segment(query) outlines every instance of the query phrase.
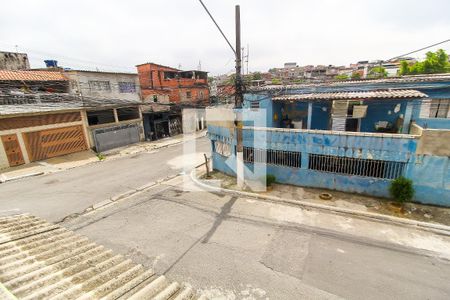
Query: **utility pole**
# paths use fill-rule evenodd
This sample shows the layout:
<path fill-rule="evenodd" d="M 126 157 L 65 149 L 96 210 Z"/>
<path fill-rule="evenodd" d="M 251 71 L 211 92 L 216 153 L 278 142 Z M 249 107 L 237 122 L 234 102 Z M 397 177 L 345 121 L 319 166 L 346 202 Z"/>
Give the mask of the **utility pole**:
<path fill-rule="evenodd" d="M 244 184 L 244 174 L 243 151 L 243 133 L 242 110 L 243 96 L 242 77 L 241 40 L 240 10 L 240 6 L 236 4 L 235 9 L 235 15 L 236 43 L 235 47 L 236 59 L 236 65 L 235 88 L 235 126 L 237 139 L 236 154 L 236 160 L 237 164 L 236 166 L 237 184 L 238 188 L 243 188 Z"/>
<path fill-rule="evenodd" d="M 241 34 L 240 17 L 240 5 L 235 5 L 235 18 L 236 40 L 235 49 L 231 44 L 205 5 L 202 0 L 199 1 L 231 49 L 235 55 L 236 68 L 235 79 L 235 130 L 237 138 L 236 155 L 237 166 L 236 164 L 237 184 L 240 189 L 244 186 L 244 172 L 243 153 L 242 130 L 243 125 L 242 118 L 243 89 L 242 74 Z"/>

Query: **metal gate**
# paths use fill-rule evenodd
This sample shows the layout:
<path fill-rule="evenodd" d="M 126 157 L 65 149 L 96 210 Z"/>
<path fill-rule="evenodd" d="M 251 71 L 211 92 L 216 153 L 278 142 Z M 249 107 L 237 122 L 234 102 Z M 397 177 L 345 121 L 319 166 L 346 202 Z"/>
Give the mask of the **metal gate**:
<path fill-rule="evenodd" d="M 86 150 L 87 148 L 86 140 L 84 135 L 82 125 L 74 126 L 38 131 L 25 133 L 23 134 L 27 150 L 31 161 L 35 161 Z"/>
<path fill-rule="evenodd" d="M 111 127 L 107 128 L 95 129 L 93 132 L 93 136 L 96 149 L 97 152 L 101 152 L 131 144 L 136 143 L 140 141 L 139 128 L 138 124 L 130 124 L 124 125 Z"/>

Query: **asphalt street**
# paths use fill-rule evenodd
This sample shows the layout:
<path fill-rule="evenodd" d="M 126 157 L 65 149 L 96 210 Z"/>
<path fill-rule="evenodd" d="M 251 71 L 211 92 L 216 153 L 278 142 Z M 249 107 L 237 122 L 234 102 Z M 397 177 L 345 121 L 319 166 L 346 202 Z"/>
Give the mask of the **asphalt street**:
<path fill-rule="evenodd" d="M 416 250 L 381 242 L 376 243 L 369 237 L 364 238 L 348 235 L 332 230 L 321 230 L 284 221 L 282 216 L 275 217 L 271 210 L 278 210 L 280 204 L 268 204 L 218 193 L 183 190 L 176 180 L 159 186 L 112 206 L 68 222 L 66 226 L 128 257 L 180 282 L 188 282 L 208 295 L 222 299 L 431 299 L 449 299 L 450 295 L 450 265 L 448 260 L 426 255 Z M 256 210 L 268 216 L 264 218 L 251 217 Z"/>
<path fill-rule="evenodd" d="M 15 209 L 33 214 L 51 221 L 60 221 L 66 216 L 83 211 L 93 204 L 152 182 L 160 182 L 153 187 L 105 207 L 65 221 L 61 224 L 101 244 L 178 282 L 188 282 L 213 298 L 228 299 L 450 299 L 450 264 L 448 260 L 427 252 L 420 251 L 406 243 L 394 243 L 396 236 L 405 240 L 412 237 L 431 244 L 430 248 L 437 249 L 443 244 L 439 237 L 418 234 L 407 229 L 347 218 L 343 222 L 329 223 L 328 229 L 322 226 L 333 216 L 323 213 L 219 193 L 195 190 L 182 185 L 181 176 L 168 180 L 163 179 L 181 173 L 186 162 L 191 166 L 201 162 L 203 153 L 209 153 L 209 141 L 205 138 L 197 139 L 197 153 L 183 153 L 183 144 L 165 148 L 151 153 L 142 153 L 72 169 L 57 173 L 0 184 L 0 210 Z"/>
<path fill-rule="evenodd" d="M 30 213 L 53 222 L 58 221 L 71 214 L 83 211 L 90 206 L 115 196 L 147 184 L 182 172 L 186 162 L 193 164 L 203 162 L 202 153 L 210 153 L 210 142 L 204 137 L 196 140 L 196 150 L 199 154 L 188 153 L 184 154 L 183 144 L 179 144 L 165 148 L 162 148 L 150 153 L 145 152 L 112 160 L 108 160 L 43 176 L 32 177 L 0 184 L 0 212 L 14 210 L 18 212 Z"/>

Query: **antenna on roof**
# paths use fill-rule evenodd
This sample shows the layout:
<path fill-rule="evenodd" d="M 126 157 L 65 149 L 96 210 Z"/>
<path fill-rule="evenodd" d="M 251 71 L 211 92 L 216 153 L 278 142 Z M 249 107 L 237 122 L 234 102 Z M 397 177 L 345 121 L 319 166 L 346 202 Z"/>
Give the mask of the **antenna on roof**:
<path fill-rule="evenodd" d="M 201 60 L 199 60 L 199 63 L 197 69 L 199 71 L 201 71 Z"/>
<path fill-rule="evenodd" d="M 18 45 L 15 45 L 15 48 L 17 54 L 18 52 Z"/>

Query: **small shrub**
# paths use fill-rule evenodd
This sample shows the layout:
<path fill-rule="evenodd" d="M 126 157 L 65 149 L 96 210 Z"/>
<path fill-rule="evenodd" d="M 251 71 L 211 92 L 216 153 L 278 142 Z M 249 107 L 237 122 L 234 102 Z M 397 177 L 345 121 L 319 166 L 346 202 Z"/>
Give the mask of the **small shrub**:
<path fill-rule="evenodd" d="M 269 174 L 267 175 L 266 176 L 266 185 L 267 187 L 272 185 L 272 184 L 276 182 L 276 177 L 273 175 Z"/>
<path fill-rule="evenodd" d="M 410 201 L 414 195 L 414 190 L 412 180 L 408 179 L 404 177 L 399 177 L 391 182 L 389 189 L 389 191 L 392 197 L 399 203 L 403 203 L 407 201 Z"/>
<path fill-rule="evenodd" d="M 107 158 L 101 153 L 98 153 L 97 156 L 100 161 L 104 160 L 105 159 Z"/>

